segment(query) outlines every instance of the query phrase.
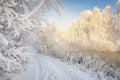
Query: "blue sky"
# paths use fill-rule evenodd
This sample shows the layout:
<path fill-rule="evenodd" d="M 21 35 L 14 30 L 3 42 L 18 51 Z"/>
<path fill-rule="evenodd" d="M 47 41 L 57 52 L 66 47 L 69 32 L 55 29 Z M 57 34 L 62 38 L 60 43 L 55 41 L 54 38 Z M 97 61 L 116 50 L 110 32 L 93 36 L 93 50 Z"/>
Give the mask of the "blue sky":
<path fill-rule="evenodd" d="M 101 9 L 105 9 L 103 8 L 107 5 L 110 5 L 113 12 L 115 12 L 116 4 L 117 0 L 62 0 L 63 5 L 69 9 L 70 10 L 76 13 L 80 13 L 78 12 L 86 10 L 88 9 L 91 10 L 95 7 L 97 7 Z"/>
<path fill-rule="evenodd" d="M 101 9 L 101 10 L 105 8 L 105 6 L 110 5 L 111 7 L 112 14 L 113 13 L 117 12 L 116 11 L 116 4 L 117 0 L 62 0 L 63 7 L 65 8 L 65 12 L 61 15 L 63 16 L 61 17 L 58 15 L 52 10 L 50 10 L 50 11 L 47 15 L 48 19 L 56 25 L 59 29 L 63 29 L 69 26 L 72 22 L 73 21 L 78 18 L 79 18 L 81 12 L 82 12 L 86 10 L 93 10 L 94 7 L 97 7 Z"/>

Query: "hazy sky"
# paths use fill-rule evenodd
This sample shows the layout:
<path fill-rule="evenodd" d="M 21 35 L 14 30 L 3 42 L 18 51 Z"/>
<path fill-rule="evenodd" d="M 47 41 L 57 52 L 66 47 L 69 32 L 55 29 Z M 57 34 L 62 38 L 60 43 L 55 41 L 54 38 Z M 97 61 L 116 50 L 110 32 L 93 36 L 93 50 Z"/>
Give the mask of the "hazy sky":
<path fill-rule="evenodd" d="M 93 10 L 94 7 L 97 7 L 101 9 L 101 10 L 105 8 L 105 6 L 110 5 L 112 10 L 112 13 L 115 13 L 116 9 L 116 4 L 117 0 L 62 0 L 63 7 L 65 8 L 65 11 L 60 18 L 59 14 L 58 16 L 52 9 L 47 15 L 48 19 L 53 22 L 54 22 L 54 23 L 59 29 L 63 29 L 70 25 L 72 21 L 78 18 L 79 18 L 81 12 L 83 12 L 85 10 Z"/>

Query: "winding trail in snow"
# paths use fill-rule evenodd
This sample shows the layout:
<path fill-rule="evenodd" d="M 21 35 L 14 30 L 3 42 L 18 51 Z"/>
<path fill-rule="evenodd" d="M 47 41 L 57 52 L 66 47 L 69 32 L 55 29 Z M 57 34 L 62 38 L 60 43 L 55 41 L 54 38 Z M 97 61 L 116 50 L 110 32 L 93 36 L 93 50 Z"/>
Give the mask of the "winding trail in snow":
<path fill-rule="evenodd" d="M 35 58 L 37 60 L 40 67 L 41 74 L 38 75 L 41 75 L 38 80 L 93 80 L 90 76 L 90 75 L 86 73 L 81 71 L 78 69 L 73 68 L 73 67 L 62 62 L 54 58 L 48 56 L 42 55 L 36 55 Z"/>
<path fill-rule="evenodd" d="M 87 73 L 83 72 L 76 68 L 74 68 L 66 63 L 64 62 L 62 62 L 59 60 L 49 56 L 38 54 L 32 53 L 34 54 L 29 55 L 31 56 L 31 63 L 29 64 L 25 67 L 25 71 L 24 71 L 20 74 L 15 75 L 10 79 L 13 80 L 95 80 Z"/>

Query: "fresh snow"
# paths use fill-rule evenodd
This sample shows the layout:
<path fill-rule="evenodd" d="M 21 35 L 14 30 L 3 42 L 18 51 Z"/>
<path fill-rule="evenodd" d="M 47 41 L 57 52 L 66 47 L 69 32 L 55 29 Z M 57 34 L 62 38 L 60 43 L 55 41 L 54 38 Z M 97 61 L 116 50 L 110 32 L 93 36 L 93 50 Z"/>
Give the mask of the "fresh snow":
<path fill-rule="evenodd" d="M 89 74 L 81 71 L 77 68 L 73 68 L 73 67 L 64 62 L 62 62 L 59 60 L 52 57 L 40 54 L 36 54 L 32 53 L 30 54 L 31 60 L 30 65 L 29 63 L 26 67 L 25 65 L 25 71 L 24 71 L 20 74 L 16 74 L 11 76 L 11 80 L 94 80 Z"/>

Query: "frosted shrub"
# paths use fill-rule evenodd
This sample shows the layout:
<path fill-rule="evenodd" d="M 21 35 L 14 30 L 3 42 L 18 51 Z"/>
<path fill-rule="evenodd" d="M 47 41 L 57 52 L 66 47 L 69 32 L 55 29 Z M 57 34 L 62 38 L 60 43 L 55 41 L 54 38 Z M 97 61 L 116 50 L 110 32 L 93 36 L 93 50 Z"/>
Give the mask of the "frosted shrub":
<path fill-rule="evenodd" d="M 119 80 L 120 78 L 120 68 L 118 67 L 113 67 L 112 65 L 108 65 L 102 60 L 98 57 L 96 56 L 85 56 L 84 54 L 84 56 L 80 54 L 69 54 L 68 56 L 67 54 L 65 58 L 64 56 L 64 60 L 69 62 L 70 60 L 70 64 L 71 63 L 75 65 L 81 69 L 79 70 L 82 70 L 89 73 L 90 75 L 91 73 L 91 77 L 92 76 L 99 80 Z"/>

